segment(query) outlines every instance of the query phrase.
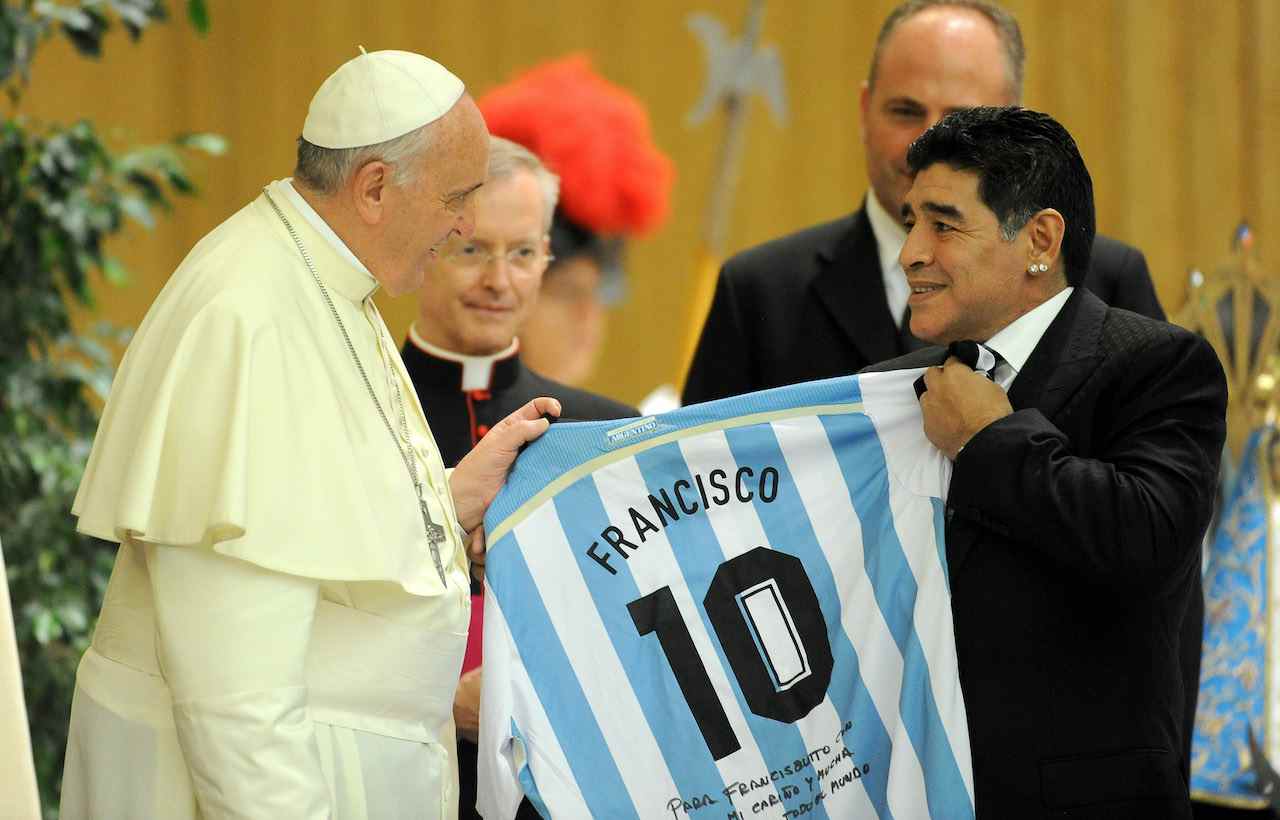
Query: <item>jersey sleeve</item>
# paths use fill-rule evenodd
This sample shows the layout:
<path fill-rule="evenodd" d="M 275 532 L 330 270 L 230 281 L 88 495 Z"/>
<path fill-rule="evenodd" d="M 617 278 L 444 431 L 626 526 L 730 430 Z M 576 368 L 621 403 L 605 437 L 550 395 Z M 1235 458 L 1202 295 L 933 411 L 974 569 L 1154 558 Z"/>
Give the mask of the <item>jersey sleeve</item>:
<path fill-rule="evenodd" d="M 509 820 L 514 817 L 524 793 L 520 783 L 520 771 L 528 765 L 522 742 L 515 737 L 514 694 L 512 686 L 520 661 L 501 609 L 491 591 L 486 589 L 484 614 L 483 681 L 481 693 L 479 750 L 478 755 L 478 802 L 476 808 L 483 817 L 499 820 Z"/>
<path fill-rule="evenodd" d="M 883 447 L 887 467 L 893 479 L 916 495 L 941 499 L 946 497 L 953 465 L 925 436 L 919 402 L 912 384 L 924 371 L 916 369 L 867 373 L 857 376 L 865 410 L 872 421 Z"/>

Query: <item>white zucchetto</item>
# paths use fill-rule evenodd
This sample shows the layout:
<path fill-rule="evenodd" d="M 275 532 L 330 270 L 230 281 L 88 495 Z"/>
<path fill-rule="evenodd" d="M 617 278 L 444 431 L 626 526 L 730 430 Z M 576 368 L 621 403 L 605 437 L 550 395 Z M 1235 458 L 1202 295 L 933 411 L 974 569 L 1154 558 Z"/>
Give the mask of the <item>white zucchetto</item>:
<path fill-rule="evenodd" d="M 440 118 L 460 99 L 466 89 L 463 82 L 439 63 L 417 53 L 389 50 L 366 53 L 361 47 L 361 54 L 345 63 L 326 79 L 312 99 L 302 133 L 304 139 L 316 146 L 332 149 L 355 148 L 384 142 L 406 134 Z"/>

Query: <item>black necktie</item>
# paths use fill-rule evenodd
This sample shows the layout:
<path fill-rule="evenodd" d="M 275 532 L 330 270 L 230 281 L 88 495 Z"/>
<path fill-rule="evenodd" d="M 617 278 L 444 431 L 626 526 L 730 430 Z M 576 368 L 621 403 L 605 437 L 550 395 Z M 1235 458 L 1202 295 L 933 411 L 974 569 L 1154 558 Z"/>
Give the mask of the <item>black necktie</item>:
<path fill-rule="evenodd" d="M 908 353 L 926 347 L 928 344 L 916 337 L 911 333 L 910 326 L 911 310 L 909 304 L 904 310 L 899 330 L 899 348 L 901 353 Z"/>
<path fill-rule="evenodd" d="M 944 361 L 953 356 L 972 369 L 983 374 L 990 380 L 994 381 L 996 368 L 1003 359 L 996 351 L 977 342 L 969 340 L 954 341 L 948 345 Z M 927 389 L 923 375 L 914 382 L 914 388 L 918 399 Z"/>

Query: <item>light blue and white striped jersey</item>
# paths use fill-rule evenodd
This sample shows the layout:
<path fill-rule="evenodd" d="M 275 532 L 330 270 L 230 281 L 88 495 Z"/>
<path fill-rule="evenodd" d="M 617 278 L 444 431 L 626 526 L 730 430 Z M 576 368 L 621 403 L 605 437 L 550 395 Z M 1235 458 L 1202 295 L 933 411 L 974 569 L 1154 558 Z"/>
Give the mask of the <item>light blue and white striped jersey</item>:
<path fill-rule="evenodd" d="M 639 420 L 556 425 L 522 454 L 485 520 L 489 538 L 479 770 L 480 812 L 489 819 L 510 820 L 524 793 L 544 815 L 559 818 L 974 818 L 973 785 L 965 712 L 957 672 L 942 531 L 950 463 L 925 439 L 912 383 L 919 370 L 832 379 L 722 400 Z"/>

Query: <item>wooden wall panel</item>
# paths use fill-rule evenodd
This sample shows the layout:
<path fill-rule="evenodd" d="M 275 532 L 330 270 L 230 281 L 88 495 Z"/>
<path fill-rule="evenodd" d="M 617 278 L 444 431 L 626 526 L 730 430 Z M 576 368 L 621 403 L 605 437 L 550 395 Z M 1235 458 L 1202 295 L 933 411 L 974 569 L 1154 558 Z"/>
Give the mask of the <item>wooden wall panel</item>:
<path fill-rule="evenodd" d="M 738 31 L 747 7 L 744 0 L 658 0 L 640 4 L 572 0 L 461 2 L 306 2 L 291 0 L 257 4 L 211 0 L 212 32 L 202 39 L 177 19 L 148 33 L 137 46 L 115 35 L 101 64 L 84 61 L 58 43 L 42 50 L 22 111 L 53 121 L 88 116 L 120 143 L 163 139 L 177 131 L 216 130 L 231 139 L 229 156 L 192 162 L 204 195 L 184 203 L 152 233 L 132 228 L 113 250 L 135 270 L 135 284 L 123 290 L 101 288 L 102 313 L 119 323 L 136 323 L 175 265 L 198 238 L 254 195 L 267 180 L 287 175 L 309 97 L 327 74 L 361 45 L 423 51 L 452 67 L 478 93 L 539 60 L 579 49 L 591 53 L 603 74 L 632 89 L 650 106 L 656 140 L 676 159 L 678 178 L 668 226 L 630 248 L 631 298 L 613 317 L 605 359 L 591 386 L 633 402 L 660 382 L 678 379 L 679 347 L 710 181 L 723 127 L 721 117 L 691 129 L 683 119 L 701 95 L 705 69 L 700 47 L 684 23 L 690 10 L 707 11 Z M 1025 103 L 1054 113 L 1075 135 L 1094 176 L 1100 228 L 1145 250 L 1167 309 L 1181 305 L 1187 266 L 1213 266 L 1225 254 L 1233 225 L 1247 216 L 1257 228 L 1261 253 L 1280 271 L 1280 52 L 1280 3 L 1265 0 L 1009 0 L 1023 25 L 1028 51 Z M 733 250 L 851 210 L 866 190 L 857 101 L 878 27 L 893 0 L 772 2 L 767 9 L 763 40 L 779 47 L 786 75 L 791 118 L 785 126 L 775 125 L 762 101 L 753 102 L 730 238 Z M 394 332 L 402 332 L 413 313 L 412 298 L 382 302 Z"/>
<path fill-rule="evenodd" d="M 1246 31 L 1248 50 L 1252 58 L 1242 85 L 1247 120 L 1242 127 L 1247 136 L 1245 160 L 1247 171 L 1249 200 L 1245 214 L 1258 226 L 1260 251 L 1274 273 L 1280 275 L 1280 211 L 1280 114 L 1280 49 L 1276 48 L 1277 36 L 1280 32 L 1280 4 L 1269 0 L 1257 0 L 1250 5 L 1252 11 Z"/>
<path fill-rule="evenodd" d="M 1194 261 L 1187 257 L 1186 239 L 1190 229 L 1185 176 L 1170 170 L 1185 167 L 1187 126 L 1191 116 L 1183 103 L 1188 63 L 1180 54 L 1178 28 L 1152 24 L 1152 20 L 1165 20 L 1178 7 L 1178 0 L 1153 0 L 1145 4 L 1122 3 L 1113 46 L 1123 46 L 1127 51 L 1119 82 L 1097 93 L 1119 93 L 1122 108 L 1109 149 L 1123 158 L 1116 171 L 1119 209 L 1112 214 L 1114 235 L 1143 247 L 1167 312 L 1184 292 L 1185 267 Z M 1087 107 L 1077 100 L 1075 107 L 1087 117 Z M 1158 244 L 1149 240 L 1160 236 Z"/>
<path fill-rule="evenodd" d="M 1225 3 L 1197 0 L 1188 8 L 1187 25 L 1179 27 L 1179 51 L 1184 61 L 1186 92 L 1182 101 L 1186 112 L 1184 150 L 1181 160 L 1181 202 L 1189 219 L 1181 249 L 1184 260 L 1207 260 L 1196 264 L 1214 266 L 1226 254 L 1233 231 L 1248 209 L 1246 178 L 1251 172 L 1242 150 L 1246 135 L 1245 101 L 1239 93 L 1244 39 L 1242 14 L 1249 6 L 1244 3 Z M 1166 301 L 1181 295 L 1175 289 L 1165 288 Z"/>

